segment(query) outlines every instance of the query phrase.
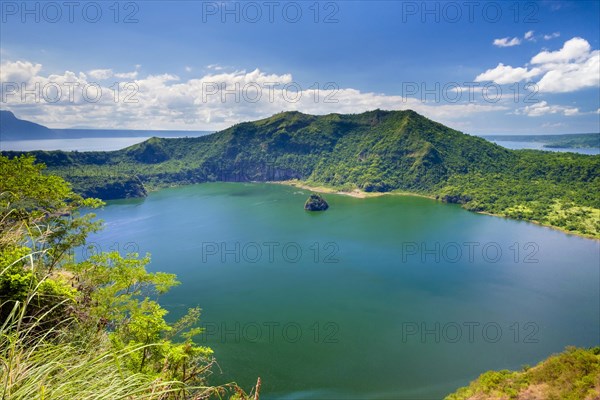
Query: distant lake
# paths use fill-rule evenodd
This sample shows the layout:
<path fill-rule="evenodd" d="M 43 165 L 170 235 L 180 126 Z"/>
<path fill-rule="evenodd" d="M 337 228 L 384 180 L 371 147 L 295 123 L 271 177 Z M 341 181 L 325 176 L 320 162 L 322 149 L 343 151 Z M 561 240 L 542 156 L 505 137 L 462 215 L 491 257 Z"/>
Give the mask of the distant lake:
<path fill-rule="evenodd" d="M 196 137 L 206 135 L 212 133 L 211 131 L 150 131 L 128 130 L 104 130 L 82 129 L 54 129 L 53 132 L 59 137 L 50 139 L 12 140 L 0 140 L 0 151 L 26 151 L 45 150 L 49 151 L 53 150 L 74 151 L 109 151 L 118 150 L 144 141 L 153 136 L 166 138 L 187 137 Z"/>
<path fill-rule="evenodd" d="M 363 199 L 339 195 L 325 195 L 331 209 L 323 213 L 306 213 L 302 206 L 310 192 L 293 187 L 266 184 L 212 183 L 160 190 L 143 199 L 111 201 L 96 214 L 105 221 L 105 230 L 89 238 L 98 249 L 153 254 L 149 270 L 176 273 L 182 284 L 161 298 L 172 320 L 198 304 L 203 310 L 201 343 L 212 347 L 223 374 L 216 368 L 212 383 L 235 381 L 247 389 L 262 377 L 261 399 L 438 399 L 490 369 L 518 369 L 525 364 L 532 365 L 569 345 L 586 346 L 600 345 L 600 243 L 528 223 L 472 213 L 458 207 L 419 197 L 385 196 Z"/>
<path fill-rule="evenodd" d="M 530 149 L 547 151 L 566 152 L 572 152 L 576 153 L 592 155 L 596 155 L 600 154 L 600 148 L 550 148 L 544 147 L 544 143 L 537 142 L 515 141 L 508 141 L 492 140 L 492 142 L 509 149 Z"/>
<path fill-rule="evenodd" d="M 65 139 L 29 140 L 0 141 L 0 150 L 5 151 L 13 150 L 16 151 L 54 150 L 73 151 L 111 151 L 121 149 L 143 141 L 150 137 L 117 137 L 115 138 L 87 138 Z"/>
<path fill-rule="evenodd" d="M 139 131 L 130 131 L 129 136 L 102 136 L 98 133 L 94 136 L 78 137 L 77 133 L 71 135 L 75 138 L 68 137 L 57 139 L 15 140 L 4 140 L 0 141 L 0 151 L 7 151 L 61 150 L 66 151 L 109 151 L 118 150 L 146 140 L 152 136 L 165 137 L 181 137 L 185 136 L 194 137 L 205 135 L 212 132 L 195 131 L 191 132 L 180 131 L 148 132 L 151 135 L 143 136 L 131 136 Z M 509 149 L 531 149 L 548 151 L 567 152 L 572 152 L 584 154 L 595 155 L 600 154 L 600 149 L 596 148 L 547 148 L 543 147 L 543 143 L 537 142 L 515 141 L 506 141 L 492 140 L 492 142 Z M 92 132 L 104 132 L 102 131 L 80 130 L 59 130 L 59 132 L 65 132 L 69 131 L 78 132 L 84 132 L 88 135 L 93 134 Z M 122 133 L 127 131 L 111 131 L 113 132 Z"/>

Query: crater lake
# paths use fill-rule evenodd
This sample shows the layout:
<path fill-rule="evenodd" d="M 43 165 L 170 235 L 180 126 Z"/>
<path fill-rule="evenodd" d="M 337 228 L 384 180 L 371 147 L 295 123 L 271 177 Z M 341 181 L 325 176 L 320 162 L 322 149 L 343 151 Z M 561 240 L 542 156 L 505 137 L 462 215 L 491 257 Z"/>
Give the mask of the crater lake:
<path fill-rule="evenodd" d="M 97 251 L 139 252 L 153 255 L 148 270 L 176 273 L 181 284 L 160 299 L 173 321 L 190 307 L 202 307 L 201 326 L 206 330 L 196 340 L 213 349 L 219 366 L 211 377 L 212 383 L 235 382 L 248 389 L 262 377 L 261 399 L 439 399 L 490 369 L 515 369 L 534 364 L 570 345 L 589 347 L 600 343 L 600 242 L 571 235 L 534 224 L 468 212 L 457 206 L 415 196 L 389 195 L 365 198 L 324 193 L 330 208 L 326 212 L 308 213 L 302 207 L 311 192 L 297 187 L 274 184 L 234 183 L 211 183 L 153 191 L 147 198 L 111 201 L 95 214 L 105 222 L 104 230 L 90 237 L 91 247 L 77 255 L 82 259 Z"/>

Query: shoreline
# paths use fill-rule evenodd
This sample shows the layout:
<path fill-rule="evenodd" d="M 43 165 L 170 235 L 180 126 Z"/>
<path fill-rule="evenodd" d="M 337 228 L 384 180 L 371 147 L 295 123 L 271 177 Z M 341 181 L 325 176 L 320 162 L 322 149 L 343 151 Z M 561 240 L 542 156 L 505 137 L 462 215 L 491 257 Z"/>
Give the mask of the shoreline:
<path fill-rule="evenodd" d="M 313 186 L 309 185 L 302 181 L 296 180 L 287 180 L 283 181 L 268 181 L 267 183 L 273 184 L 277 184 L 295 187 L 319 193 L 333 194 L 344 195 L 356 198 L 378 197 L 389 193 L 380 193 L 382 192 L 371 193 L 365 192 L 359 189 L 355 189 L 350 192 L 346 191 L 338 190 L 330 187 L 322 186 Z"/>
<path fill-rule="evenodd" d="M 558 231 L 571 236 L 575 236 L 580 238 L 589 239 L 595 240 L 600 242 L 600 237 L 596 237 L 592 235 L 580 233 L 569 231 L 563 228 L 550 225 L 546 225 L 534 220 L 517 219 L 502 215 L 496 214 L 491 213 L 483 211 L 470 211 L 475 213 L 479 214 L 497 217 L 514 221 L 518 221 L 535 224 L 540 227 L 546 228 Z M 471 210 L 467 210 L 465 211 L 469 211 Z"/>
<path fill-rule="evenodd" d="M 325 186 L 312 186 L 300 180 L 287 180 L 283 181 L 269 181 L 266 183 L 274 184 L 278 184 L 295 187 L 320 193 L 343 195 L 358 198 L 368 198 L 392 195 L 397 196 L 411 196 L 431 199 L 432 200 L 436 200 L 435 196 L 421 194 L 402 191 L 380 192 L 368 192 L 358 189 L 354 189 L 351 191 L 340 190 Z"/>
<path fill-rule="evenodd" d="M 342 195 L 361 199 L 377 197 L 389 195 L 394 196 L 409 196 L 425 198 L 435 201 L 441 201 L 433 196 L 403 191 L 379 192 L 365 192 L 359 189 L 355 189 L 349 192 L 325 186 L 312 186 L 300 180 L 287 180 L 283 181 L 249 182 L 247 183 L 260 183 L 275 184 L 289 186 L 320 193 Z M 534 220 L 517 219 L 498 214 L 494 214 L 486 211 L 474 211 L 462 208 L 466 211 L 482 215 L 485 215 L 520 222 L 532 223 L 540 227 L 546 228 L 561 232 L 567 235 L 585 239 L 591 239 L 600 242 L 600 238 L 592 235 L 569 231 L 563 228 L 551 225 L 546 225 Z M 147 188 L 148 193 L 155 192 L 167 188 L 174 188 L 189 185 L 187 184 L 174 184 L 170 185 Z M 207 182 L 202 182 L 197 184 L 209 183 Z M 123 200 L 121 199 L 112 199 L 115 200 Z"/>
<path fill-rule="evenodd" d="M 425 198 L 436 201 L 440 201 L 433 196 L 407 192 L 365 192 L 359 189 L 355 189 L 349 192 L 324 186 L 311 186 L 300 180 L 287 180 L 285 181 L 271 181 L 266 183 L 285 185 L 295 187 L 320 193 L 344 195 L 361 199 L 374 197 L 378 197 L 386 195 L 401 196 L 411 196 Z M 563 228 L 550 225 L 546 225 L 534 220 L 517 219 L 484 211 L 475 211 L 467 210 L 463 208 L 464 210 L 478 214 L 484 215 L 516 221 L 531 223 L 541 227 L 558 231 L 568 235 L 586 239 L 591 239 L 600 242 L 600 238 L 592 235 L 569 231 Z"/>

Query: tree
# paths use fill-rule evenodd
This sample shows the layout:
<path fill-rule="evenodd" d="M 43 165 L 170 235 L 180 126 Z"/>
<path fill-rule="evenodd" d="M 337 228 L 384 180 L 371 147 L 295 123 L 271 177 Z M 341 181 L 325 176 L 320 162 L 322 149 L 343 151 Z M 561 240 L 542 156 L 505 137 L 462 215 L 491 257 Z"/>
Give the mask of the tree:
<path fill-rule="evenodd" d="M 43 393 L 42 397 L 48 399 L 71 398 L 89 399 L 118 398 L 180 399 L 205 397 L 215 394 L 221 397 L 229 393 L 244 400 L 248 396 L 235 384 L 216 387 L 209 386 L 206 381 L 214 360 L 210 348 L 196 345 L 192 339 L 202 331 L 196 326 L 200 316 L 200 308 L 191 308 L 186 315 L 175 323 L 169 323 L 164 319 L 168 312 L 158 302 L 158 297 L 179 283 L 173 274 L 147 272 L 145 266 L 150 260 L 148 254 L 141 259 L 137 254 L 101 253 L 79 263 L 73 258 L 73 249 L 84 244 L 88 234 L 100 229 L 100 222 L 94 220 L 95 214 L 79 215 L 81 207 L 94 208 L 104 204 L 96 199 L 85 199 L 73 192 L 69 184 L 59 177 L 42 173 L 44 166 L 36 163 L 33 157 L 21 156 L 10 159 L 0 155 L 0 311 L 2 318 L 0 328 L 0 380 L 2 384 L 2 398 L 29 399 Z"/>

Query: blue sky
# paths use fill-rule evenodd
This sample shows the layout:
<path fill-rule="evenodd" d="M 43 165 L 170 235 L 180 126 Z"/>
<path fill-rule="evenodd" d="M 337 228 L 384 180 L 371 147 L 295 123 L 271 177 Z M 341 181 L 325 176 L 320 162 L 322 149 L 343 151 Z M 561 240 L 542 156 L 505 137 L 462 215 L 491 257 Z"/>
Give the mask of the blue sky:
<path fill-rule="evenodd" d="M 264 117 L 283 110 L 297 110 L 314 114 L 360 112 L 372 109 L 411 109 L 470 134 L 599 132 L 600 128 L 600 1 L 487 2 L 355 1 L 327 2 L 146 1 L 128 2 L 75 2 L 71 10 L 61 2 L 1 2 L 0 38 L 2 97 L 0 107 L 14 111 L 17 116 L 58 128 L 73 127 L 151 129 L 220 129 L 237 122 Z"/>

